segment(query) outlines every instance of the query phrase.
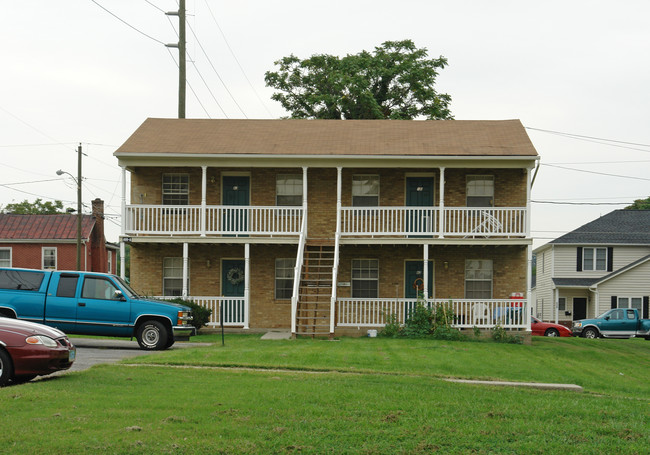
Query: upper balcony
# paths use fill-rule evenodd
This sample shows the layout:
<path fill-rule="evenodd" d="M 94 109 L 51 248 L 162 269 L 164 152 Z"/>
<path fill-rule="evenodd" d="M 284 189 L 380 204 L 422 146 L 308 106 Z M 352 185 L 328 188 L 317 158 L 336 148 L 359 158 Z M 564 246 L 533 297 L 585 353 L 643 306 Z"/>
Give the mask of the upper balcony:
<path fill-rule="evenodd" d="M 426 237 L 445 238 L 526 238 L 527 209 L 520 207 L 356 207 L 341 207 L 340 236 L 347 238 L 370 238 L 393 237 L 416 238 Z M 234 236 L 299 237 L 304 213 L 303 207 L 251 206 L 215 206 L 185 205 L 181 206 L 159 205 L 127 205 L 123 231 L 130 236 L 193 236 L 230 237 Z M 336 235 L 333 229 L 331 236 Z"/>

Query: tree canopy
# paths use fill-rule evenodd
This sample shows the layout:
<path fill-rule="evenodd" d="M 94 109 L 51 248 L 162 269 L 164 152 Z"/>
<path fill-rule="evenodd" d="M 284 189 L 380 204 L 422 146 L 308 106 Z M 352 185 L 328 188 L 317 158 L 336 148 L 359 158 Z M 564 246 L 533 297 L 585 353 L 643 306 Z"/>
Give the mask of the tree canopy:
<path fill-rule="evenodd" d="M 442 56 L 438 58 L 428 58 L 427 48 L 417 48 L 411 40 L 398 41 L 386 41 L 372 52 L 364 51 L 343 57 L 324 54 L 316 54 L 302 60 L 292 54 L 275 62 L 278 70 L 265 72 L 266 85 L 277 90 L 272 96 L 273 100 L 280 102 L 289 113 L 291 118 L 310 119 L 413 119 L 419 117 L 430 119 L 453 119 L 450 109 L 451 96 L 438 93 L 434 87 L 439 71 L 447 65 L 447 59 Z"/>
<path fill-rule="evenodd" d="M 52 214 L 65 213 L 63 209 L 63 203 L 59 200 L 43 202 L 42 199 L 38 198 L 34 202 L 30 202 L 27 200 L 22 201 L 24 202 L 7 204 L 2 210 L 3 213 L 22 214 Z"/>
<path fill-rule="evenodd" d="M 650 210 L 650 197 L 649 197 L 645 199 L 638 199 L 634 201 L 632 205 L 625 207 L 626 210 Z"/>

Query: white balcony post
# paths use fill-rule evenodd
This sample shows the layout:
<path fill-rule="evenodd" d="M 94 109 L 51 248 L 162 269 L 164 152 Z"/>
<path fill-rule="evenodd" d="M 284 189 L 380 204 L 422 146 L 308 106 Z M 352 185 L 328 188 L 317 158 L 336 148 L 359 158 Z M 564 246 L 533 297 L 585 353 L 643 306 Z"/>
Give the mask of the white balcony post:
<path fill-rule="evenodd" d="M 439 207 L 440 213 L 438 218 L 439 222 L 439 238 L 444 238 L 445 230 L 445 208 L 444 201 L 445 179 L 445 168 L 441 166 L 440 170 L 439 195 Z"/>
<path fill-rule="evenodd" d="M 184 242 L 183 245 L 183 259 L 182 282 L 182 298 L 187 300 L 188 294 L 188 264 L 189 262 L 188 243 Z"/>
<path fill-rule="evenodd" d="M 122 178 L 121 187 L 121 219 L 120 252 L 120 277 L 125 280 L 126 265 L 125 242 L 124 244 L 125 226 L 127 221 L 126 218 L 126 169 L 123 165 L 121 168 L 121 180 Z"/>
<path fill-rule="evenodd" d="M 526 238 L 531 238 L 531 224 L 530 220 L 531 216 L 531 191 L 532 187 L 531 178 L 531 169 L 527 168 L 526 171 L 527 189 L 526 198 L 527 196 L 526 202 L 525 225 L 525 232 Z"/>
<path fill-rule="evenodd" d="M 337 297 L 338 270 L 339 260 L 339 251 L 341 231 L 342 186 L 342 167 L 337 167 L 337 190 L 336 213 L 336 228 L 335 239 L 334 256 L 332 272 L 332 290 L 330 308 L 330 334 L 334 335 L 335 315 L 335 308 Z"/>
<path fill-rule="evenodd" d="M 429 299 L 428 290 L 428 278 L 429 246 L 425 243 L 423 246 L 423 260 L 424 258 L 423 266 L 423 270 L 424 278 L 423 276 L 424 294 L 424 298 L 425 302 Z"/>
<path fill-rule="evenodd" d="M 529 244 L 527 247 L 527 259 L 526 266 L 527 270 L 526 272 L 527 284 L 526 301 L 527 301 L 525 317 L 526 331 L 532 331 L 531 322 L 531 312 L 532 288 L 531 290 L 532 282 L 532 245 Z"/>
<path fill-rule="evenodd" d="M 244 248 L 245 256 L 244 284 L 244 303 L 245 307 L 244 314 L 244 329 L 249 329 L 250 302 L 250 244 L 246 243 Z"/>
<path fill-rule="evenodd" d="M 201 237 L 206 237 L 206 204 L 207 182 L 207 166 L 201 166 L 202 170 L 202 193 L 201 204 L 200 223 Z"/>
<path fill-rule="evenodd" d="M 308 168 L 305 166 L 302 167 L 303 173 L 303 198 L 302 202 L 303 214 L 303 218 L 307 220 L 308 204 L 308 183 L 307 172 Z M 309 223 L 305 222 L 304 236 L 307 237 L 308 228 L 308 224 Z"/>

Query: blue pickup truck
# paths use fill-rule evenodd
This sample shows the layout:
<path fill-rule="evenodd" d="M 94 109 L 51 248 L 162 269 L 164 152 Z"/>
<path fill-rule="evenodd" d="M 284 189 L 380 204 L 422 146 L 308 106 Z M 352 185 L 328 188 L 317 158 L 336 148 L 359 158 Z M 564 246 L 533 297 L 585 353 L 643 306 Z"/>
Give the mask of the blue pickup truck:
<path fill-rule="evenodd" d="M 90 272 L 38 270 L 10 268 L 0 268 L 0 316 L 4 316 L 32 321 L 55 327 L 67 333 L 89 335 L 135 337 L 142 349 L 159 350 L 168 348 L 180 337 L 186 338 L 195 332 L 190 322 L 192 318 L 191 309 L 186 306 L 161 301 L 142 299 L 119 276 Z"/>
<path fill-rule="evenodd" d="M 640 319 L 638 309 L 628 308 L 619 308 L 609 310 L 596 318 L 573 321 L 572 332 L 574 336 L 581 336 L 585 338 L 596 338 L 600 337 L 611 338 L 623 338 L 642 337 L 650 341 L 650 319 Z"/>

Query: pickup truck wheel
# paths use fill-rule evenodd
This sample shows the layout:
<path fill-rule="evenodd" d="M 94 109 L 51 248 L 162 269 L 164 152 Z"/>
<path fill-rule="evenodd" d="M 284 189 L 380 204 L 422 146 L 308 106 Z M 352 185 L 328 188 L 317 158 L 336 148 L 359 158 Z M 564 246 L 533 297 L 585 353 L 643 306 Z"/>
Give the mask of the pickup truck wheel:
<path fill-rule="evenodd" d="M 11 359 L 8 353 L 2 349 L 0 349 L 0 387 L 4 386 L 9 380 L 13 374 L 13 367 Z"/>
<path fill-rule="evenodd" d="M 169 336 L 166 327 L 158 321 L 146 321 L 138 328 L 136 336 L 138 343 L 142 349 L 151 350 L 159 350 L 164 349 L 167 345 Z"/>
<path fill-rule="evenodd" d="M 560 335 L 559 331 L 557 329 L 551 328 L 545 331 L 544 336 L 551 337 L 559 337 Z"/>
<path fill-rule="evenodd" d="M 583 337 L 586 338 L 593 339 L 598 338 L 598 332 L 596 329 L 592 328 L 588 328 L 583 331 Z"/>

